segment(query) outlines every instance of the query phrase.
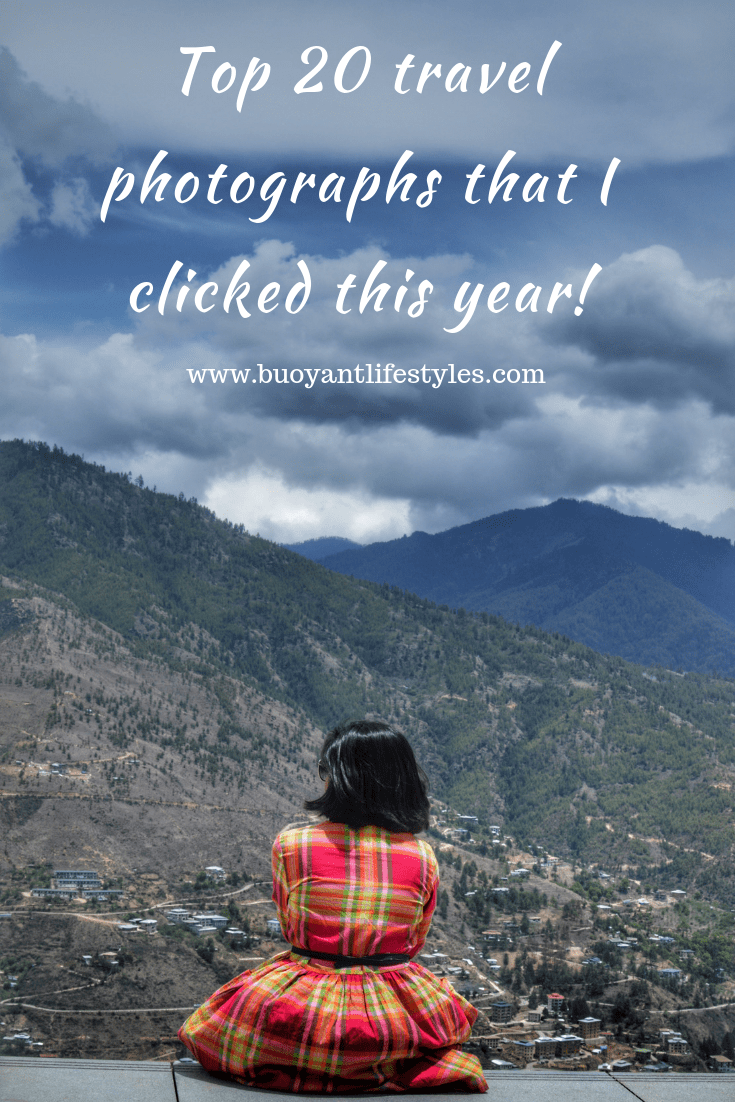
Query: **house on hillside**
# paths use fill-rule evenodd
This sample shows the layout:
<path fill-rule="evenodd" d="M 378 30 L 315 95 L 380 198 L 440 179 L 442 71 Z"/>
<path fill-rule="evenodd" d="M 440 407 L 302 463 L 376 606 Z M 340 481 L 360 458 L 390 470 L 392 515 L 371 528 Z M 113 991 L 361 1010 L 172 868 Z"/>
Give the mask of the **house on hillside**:
<path fill-rule="evenodd" d="M 209 866 L 204 870 L 208 877 L 214 880 L 223 881 L 226 879 L 226 874 L 224 868 L 217 866 Z"/>
<path fill-rule="evenodd" d="M 564 1057 L 579 1054 L 582 1043 L 582 1038 L 577 1035 L 565 1034 L 555 1038 L 557 1046 L 556 1053 L 557 1057 Z"/>
<path fill-rule="evenodd" d="M 182 924 L 190 917 L 190 913 L 184 908 L 173 908 L 170 910 L 165 912 L 165 916 L 169 923 L 176 924 Z"/>
<path fill-rule="evenodd" d="M 492 1022 L 501 1022 L 501 1023 L 510 1021 L 512 1017 L 512 1005 L 504 1001 L 497 1001 L 488 1008 L 488 1013 Z"/>
<path fill-rule="evenodd" d="M 666 1051 L 671 1054 L 687 1054 L 689 1051 L 689 1044 L 680 1034 L 670 1034 L 665 1040 Z"/>
<path fill-rule="evenodd" d="M 556 1038 L 547 1036 L 541 1036 L 536 1039 L 535 1046 L 535 1055 L 537 1059 L 548 1059 L 556 1057 Z"/>
<path fill-rule="evenodd" d="M 682 970 L 675 968 L 658 969 L 658 975 L 663 979 L 678 982 L 682 979 L 683 975 Z"/>
<path fill-rule="evenodd" d="M 488 930 L 483 932 L 482 936 L 486 947 L 505 948 L 512 946 L 512 939 L 507 932 L 498 930 Z"/>
<path fill-rule="evenodd" d="M 230 921 L 227 917 L 210 913 L 200 913 L 192 916 L 192 919 L 202 927 L 212 927 L 216 930 L 225 929 Z"/>
<path fill-rule="evenodd" d="M 534 1057 L 535 1043 L 531 1041 L 520 1039 L 514 1039 L 512 1043 L 517 1057 L 528 1061 Z"/>

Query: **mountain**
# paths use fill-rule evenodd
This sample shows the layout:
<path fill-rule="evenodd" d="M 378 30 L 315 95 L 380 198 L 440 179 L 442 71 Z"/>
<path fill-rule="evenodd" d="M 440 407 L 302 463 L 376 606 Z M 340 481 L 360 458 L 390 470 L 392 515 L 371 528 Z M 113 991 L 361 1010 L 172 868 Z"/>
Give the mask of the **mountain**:
<path fill-rule="evenodd" d="M 323 537 L 292 544 L 281 544 L 286 548 L 314 561 L 319 561 L 326 556 L 336 554 L 340 552 L 359 549 L 363 545 L 342 537 Z"/>
<path fill-rule="evenodd" d="M 652 519 L 626 516 L 610 508 L 588 502 L 561 499 L 548 506 L 504 513 L 434 535 L 418 532 L 409 537 L 330 555 L 321 560 L 331 569 L 355 577 L 398 586 L 445 605 L 495 613 L 520 624 L 533 624 L 548 631 L 560 631 L 594 648 L 638 663 L 704 672 L 716 670 L 735 675 L 735 547 L 727 540 L 678 529 Z"/>
<path fill-rule="evenodd" d="M 454 612 L 395 587 L 347 578 L 219 519 L 194 501 L 161 493 L 46 445 L 11 441 L 0 444 L 0 871 L 47 861 L 128 876 L 141 867 L 162 878 L 161 892 L 202 866 L 216 864 L 249 875 L 267 875 L 269 840 L 316 787 L 316 753 L 325 728 L 350 716 L 379 715 L 406 729 L 431 777 L 434 796 L 477 818 L 477 844 L 491 844 L 490 824 L 501 823 L 520 843 L 636 871 L 647 883 L 701 890 L 735 903 L 733 784 L 735 780 L 735 687 L 731 680 L 640 667 L 596 652 L 564 635 L 520 627 L 487 613 Z M 66 771 L 48 775 L 54 760 Z"/>

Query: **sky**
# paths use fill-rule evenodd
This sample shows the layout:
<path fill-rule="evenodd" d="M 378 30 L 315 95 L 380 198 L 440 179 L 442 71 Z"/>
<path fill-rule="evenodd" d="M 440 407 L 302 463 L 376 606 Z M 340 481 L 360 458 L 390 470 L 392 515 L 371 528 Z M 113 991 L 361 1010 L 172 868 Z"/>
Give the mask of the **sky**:
<path fill-rule="evenodd" d="M 692 5 L 674 0 L 578 0 L 498 2 L 275 0 L 271 3 L 65 0 L 61 24 L 57 2 L 5 0 L 0 28 L 0 439 L 44 440 L 169 492 L 195 497 L 219 515 L 280 543 L 338 534 L 365 543 L 419 530 L 435 532 L 494 513 L 574 496 L 735 540 L 735 290 L 733 219 L 735 10 L 717 0 Z"/>

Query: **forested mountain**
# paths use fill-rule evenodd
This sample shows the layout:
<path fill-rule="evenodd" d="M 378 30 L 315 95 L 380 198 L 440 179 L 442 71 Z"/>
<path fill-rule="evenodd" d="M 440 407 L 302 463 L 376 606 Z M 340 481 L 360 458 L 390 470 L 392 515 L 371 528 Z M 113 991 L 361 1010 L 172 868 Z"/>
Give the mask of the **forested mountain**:
<path fill-rule="evenodd" d="M 678 529 L 652 519 L 626 516 L 606 506 L 561 499 L 548 506 L 504 513 L 434 535 L 418 532 L 409 537 L 334 554 L 320 560 L 331 569 L 360 578 L 399 586 L 442 604 L 493 613 L 522 624 L 533 624 L 549 631 L 560 631 L 596 649 L 644 664 L 659 664 L 675 669 L 735 674 L 735 547 L 727 540 Z"/>
<path fill-rule="evenodd" d="M 166 839 L 166 860 L 178 866 L 207 847 L 199 805 L 212 805 L 209 831 L 229 807 L 268 817 L 260 829 L 255 818 L 240 836 L 220 825 L 223 846 L 263 845 L 274 824 L 310 790 L 320 731 L 340 719 L 368 714 L 389 718 L 408 731 L 428 769 L 435 794 L 484 823 L 501 823 L 520 840 L 587 860 L 644 867 L 646 881 L 700 886 L 735 902 L 733 786 L 735 779 L 735 684 L 730 680 L 637 667 L 594 651 L 561 635 L 520 627 L 487 613 L 456 612 L 396 588 L 348 578 L 222 521 L 192 500 L 153 492 L 137 482 L 46 446 L 15 441 L 0 444 L 0 672 L 7 687 L 0 705 L 5 853 L 13 861 L 51 834 L 40 781 L 12 763 L 47 751 L 90 768 L 84 779 L 90 803 L 67 801 L 68 818 L 58 818 L 55 839 L 80 837 L 99 808 L 129 808 L 125 843 L 117 826 L 105 835 L 110 853 L 134 846 L 151 852 Z M 138 817 L 136 800 L 149 810 L 158 800 L 168 808 L 165 830 Z M 18 723 L 2 720 L 12 690 L 17 696 Z M 39 709 L 36 727 L 21 709 L 27 705 Z"/>

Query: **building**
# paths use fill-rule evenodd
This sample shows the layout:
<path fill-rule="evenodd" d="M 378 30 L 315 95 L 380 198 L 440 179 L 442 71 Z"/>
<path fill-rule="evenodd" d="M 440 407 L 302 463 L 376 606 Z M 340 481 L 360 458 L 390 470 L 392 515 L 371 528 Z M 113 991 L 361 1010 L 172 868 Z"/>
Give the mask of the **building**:
<path fill-rule="evenodd" d="M 687 1041 L 681 1035 L 673 1034 L 666 1037 L 666 1049 L 669 1054 L 685 1054 L 689 1052 L 689 1046 Z"/>
<path fill-rule="evenodd" d="M 536 1039 L 535 1046 L 535 1055 L 537 1059 L 549 1059 L 556 1056 L 556 1037 L 541 1036 Z"/>
<path fill-rule="evenodd" d="M 682 973 L 680 969 L 672 968 L 658 969 L 658 975 L 663 979 L 673 980 L 677 982 L 682 979 Z"/>
<path fill-rule="evenodd" d="M 185 920 L 182 924 L 183 926 L 198 937 L 210 937 L 214 935 L 218 932 L 216 927 L 210 924 L 204 919 L 195 916 Z"/>
<path fill-rule="evenodd" d="M 519 1039 L 514 1039 L 512 1043 L 516 1054 L 520 1058 L 526 1060 L 533 1059 L 535 1047 L 535 1042 Z"/>
<path fill-rule="evenodd" d="M 505 948 L 512 946 L 512 939 L 506 931 L 494 930 L 488 930 L 483 932 L 483 938 L 486 947 Z"/>
<path fill-rule="evenodd" d="M 78 891 L 74 888 L 63 889 L 53 888 L 40 888 L 36 887 L 31 889 L 31 895 L 34 897 L 47 898 L 61 900 L 70 900 L 76 897 Z"/>
<path fill-rule="evenodd" d="M 586 1039 L 599 1036 L 601 1023 L 602 1020 L 589 1016 L 577 1022 L 581 1038 Z"/>
<path fill-rule="evenodd" d="M 230 921 L 227 917 L 210 913 L 200 913 L 192 916 L 192 919 L 202 927 L 212 927 L 216 930 L 225 929 Z"/>
<path fill-rule="evenodd" d="M 205 868 L 205 872 L 210 878 L 223 881 L 226 877 L 225 871 L 222 867 L 216 866 L 210 866 Z"/>
<path fill-rule="evenodd" d="M 582 1038 L 576 1035 L 565 1034 L 555 1038 L 556 1044 L 556 1056 L 563 1057 L 579 1054 L 582 1043 Z"/>
<path fill-rule="evenodd" d="M 547 996 L 547 1009 L 549 1013 L 558 1016 L 561 1012 L 564 1002 L 564 996 L 558 993 L 552 993 Z"/>
<path fill-rule="evenodd" d="M 180 924 L 196 936 L 200 936 L 205 928 L 205 924 L 201 923 L 191 916 L 182 920 Z"/>
<path fill-rule="evenodd" d="M 190 917 L 190 913 L 185 908 L 174 908 L 164 913 L 169 923 L 176 924 L 182 924 Z"/>
<path fill-rule="evenodd" d="M 512 1016 L 512 1004 L 502 1001 L 497 1001 L 489 1006 L 489 1014 L 492 1022 L 507 1022 L 511 1020 Z"/>
<path fill-rule="evenodd" d="M 95 890 L 103 889 L 103 885 L 96 871 L 90 870 L 54 870 L 53 875 L 53 886 L 58 889 Z"/>

